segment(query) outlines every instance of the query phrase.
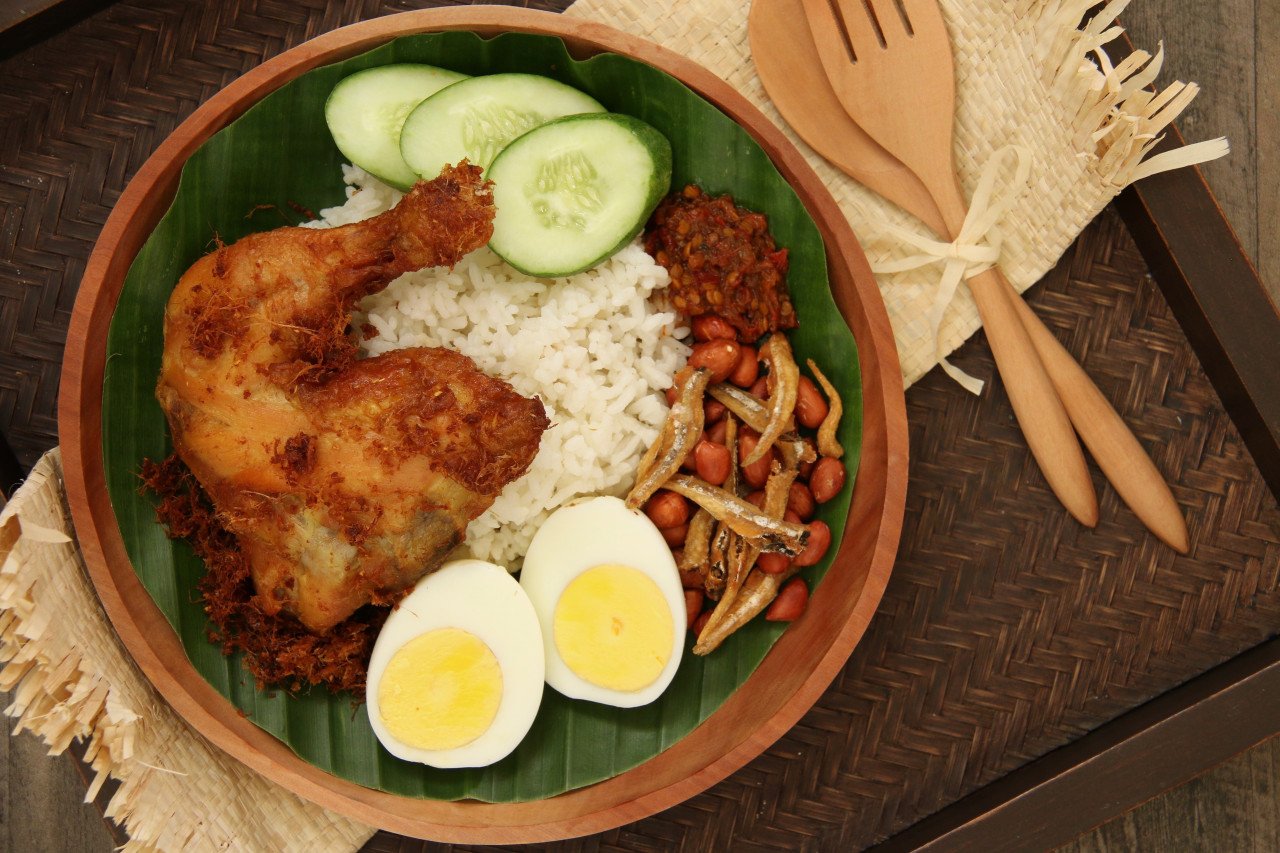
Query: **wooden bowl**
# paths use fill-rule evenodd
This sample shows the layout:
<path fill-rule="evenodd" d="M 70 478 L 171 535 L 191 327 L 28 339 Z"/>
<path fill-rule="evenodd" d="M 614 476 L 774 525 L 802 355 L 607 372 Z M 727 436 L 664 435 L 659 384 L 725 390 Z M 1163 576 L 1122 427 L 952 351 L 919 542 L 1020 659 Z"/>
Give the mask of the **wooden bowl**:
<path fill-rule="evenodd" d="M 125 645 L 157 690 L 198 732 L 241 761 L 291 791 L 352 818 L 399 833 L 457 843 L 507 843 L 545 841 L 598 832 L 649 816 L 699 793 L 750 761 L 790 728 L 827 688 L 865 631 L 888 581 L 900 533 L 905 499 L 908 445 L 902 381 L 891 327 L 872 273 L 843 215 L 800 153 L 761 113 L 718 77 L 672 52 L 604 26 L 548 13 L 497 7 L 455 7 L 383 17 L 330 32 L 266 62 L 215 95 L 178 128 L 145 163 L 117 203 L 88 262 L 71 321 L 62 375 L 59 420 L 69 502 L 85 560 L 107 613 Z M 803 618 L 788 628 L 749 680 L 692 734 L 645 763 L 606 781 L 544 800 L 513 804 L 417 800 L 361 787 L 311 766 L 243 716 L 196 673 L 174 631 L 141 584 L 130 563 L 105 486 L 102 446 L 102 392 L 108 327 L 130 265 L 173 198 L 182 164 L 200 145 L 270 91 L 314 68 L 366 51 L 400 34 L 466 29 L 485 36 L 514 31 L 561 37 L 578 57 L 609 51 L 644 61 L 676 77 L 742 125 L 766 151 L 811 214 L 826 242 L 831 290 L 858 343 L 864 398 L 862 455 L 842 546 Z"/>

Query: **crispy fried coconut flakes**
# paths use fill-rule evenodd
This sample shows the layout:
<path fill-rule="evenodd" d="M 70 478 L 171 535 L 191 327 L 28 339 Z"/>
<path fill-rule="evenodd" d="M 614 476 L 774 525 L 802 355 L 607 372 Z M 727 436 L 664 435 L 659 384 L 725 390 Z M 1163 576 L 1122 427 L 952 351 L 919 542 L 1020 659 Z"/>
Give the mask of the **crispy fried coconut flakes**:
<path fill-rule="evenodd" d="M 259 605 L 248 565 L 233 535 L 222 526 L 194 476 L 175 454 L 159 463 L 145 459 L 140 475 L 145 488 L 160 497 L 156 515 L 172 539 L 185 539 L 207 566 L 198 586 L 203 607 L 212 622 L 209 637 L 227 656 L 237 651 L 244 652 L 243 662 L 260 687 L 277 686 L 296 692 L 319 684 L 334 692 L 350 691 L 362 697 L 372 648 L 392 601 L 364 607 L 320 637 L 306 630 L 296 618 L 284 612 L 268 616 Z"/>

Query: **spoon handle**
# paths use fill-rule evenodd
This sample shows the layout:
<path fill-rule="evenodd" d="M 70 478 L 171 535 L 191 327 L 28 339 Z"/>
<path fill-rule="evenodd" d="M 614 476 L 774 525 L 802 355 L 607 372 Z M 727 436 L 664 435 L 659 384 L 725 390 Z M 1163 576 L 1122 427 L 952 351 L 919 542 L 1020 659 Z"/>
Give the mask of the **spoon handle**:
<path fill-rule="evenodd" d="M 1071 355 L 1004 278 L 1000 276 L 1002 288 L 1015 307 L 1078 433 L 1098 465 L 1121 497 L 1136 515 L 1156 536 L 1180 553 L 1188 553 L 1189 535 L 1183 515 L 1170 489 L 1141 445 L 1111 404 Z"/>
<path fill-rule="evenodd" d="M 968 284 L 979 310 L 988 341 L 1017 419 L 1030 448 L 1050 487 L 1071 515 L 1087 527 L 1094 527 L 1098 520 L 1097 499 L 1078 440 L 1058 391 L 1052 383 L 1014 304 L 1004 291 L 999 273 L 990 269 L 969 279 Z"/>
<path fill-rule="evenodd" d="M 1099 518 L 1097 500 L 1080 445 L 1063 402 L 1034 346 L 1030 335 L 1015 307 L 1016 293 L 1012 299 L 1005 291 L 1011 290 L 998 271 L 992 268 L 969 278 L 967 284 L 977 306 L 988 341 L 1015 415 L 1033 455 L 1053 492 L 1072 516 L 1087 527 L 1095 527 Z M 937 172 L 932 175 L 917 173 L 933 197 L 951 239 L 955 239 L 961 230 L 968 212 L 967 203 L 950 160 L 931 164 Z"/>

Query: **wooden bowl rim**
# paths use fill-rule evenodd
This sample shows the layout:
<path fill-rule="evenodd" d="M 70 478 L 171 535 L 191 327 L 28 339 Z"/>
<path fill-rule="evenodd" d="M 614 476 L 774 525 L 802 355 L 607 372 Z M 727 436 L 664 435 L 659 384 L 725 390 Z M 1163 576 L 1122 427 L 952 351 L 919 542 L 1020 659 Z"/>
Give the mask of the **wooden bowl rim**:
<path fill-rule="evenodd" d="M 901 531 L 906 492 L 907 434 L 903 387 L 893 334 L 875 280 L 849 225 L 816 174 L 782 132 L 732 87 L 695 63 L 647 41 L 600 24 L 551 13 L 505 7 L 456 7 L 400 13 L 333 30 L 268 60 L 221 90 L 183 122 L 146 161 L 118 200 L 88 261 L 69 328 L 59 402 L 59 428 L 69 503 L 90 577 L 120 638 L 151 683 L 192 728 L 238 760 L 296 794 L 352 818 L 399 833 L 453 843 L 518 843 L 554 840 L 600 832 L 656 813 L 703 791 L 756 757 L 797 722 L 830 684 L 865 631 L 887 584 Z M 485 36 L 510 31 L 561 37 L 575 54 L 611 52 L 642 60 L 672 75 L 734 119 L 756 139 L 800 197 L 823 233 L 835 298 L 858 343 L 864 398 L 864 452 L 840 552 L 804 618 L 785 632 L 750 679 L 706 721 L 669 750 L 614 778 L 545 800 L 508 804 L 413 799 L 359 786 L 310 765 L 245 717 L 194 670 L 177 636 L 139 580 L 127 555 L 106 490 L 101 441 L 101 397 L 105 363 L 105 335 L 130 264 L 173 198 L 181 166 L 198 146 L 270 91 L 312 69 L 366 51 L 399 35 L 465 29 Z M 805 658 L 804 641 L 821 624 L 841 625 L 827 649 L 793 690 L 780 686 L 789 673 L 805 670 L 790 663 L 793 653 Z M 836 576 L 861 589 L 853 602 L 822 592 Z M 763 708 L 771 713 L 757 725 L 750 722 Z"/>

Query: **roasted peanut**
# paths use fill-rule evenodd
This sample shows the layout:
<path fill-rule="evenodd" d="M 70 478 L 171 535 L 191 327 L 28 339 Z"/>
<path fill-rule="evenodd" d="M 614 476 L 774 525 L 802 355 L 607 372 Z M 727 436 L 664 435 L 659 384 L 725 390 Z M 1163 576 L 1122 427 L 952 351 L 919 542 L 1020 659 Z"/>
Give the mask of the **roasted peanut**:
<path fill-rule="evenodd" d="M 768 574 L 779 574 L 787 570 L 792 561 L 784 555 L 770 552 L 759 554 L 756 565 L 764 572 Z"/>
<path fill-rule="evenodd" d="M 704 586 L 704 582 L 701 573 L 696 569 L 691 569 L 687 570 L 681 569 L 679 572 L 682 588 L 686 590 L 693 589 L 703 590 Z"/>
<path fill-rule="evenodd" d="M 807 377 L 801 376 L 798 384 L 795 411 L 795 418 L 802 425 L 811 429 L 817 429 L 826 417 L 829 409 L 827 404 L 814 382 Z"/>
<path fill-rule="evenodd" d="M 789 509 L 784 512 L 784 520 L 790 523 L 797 524 L 802 524 L 803 522 L 799 515 L 792 510 Z"/>
<path fill-rule="evenodd" d="M 685 589 L 684 594 L 687 621 L 686 626 L 687 630 L 691 630 L 701 614 L 704 598 L 704 591 L 696 589 Z"/>
<path fill-rule="evenodd" d="M 765 498 L 765 493 L 763 489 L 758 489 L 749 494 L 746 499 L 758 508 L 763 510 Z"/>
<path fill-rule="evenodd" d="M 765 617 L 769 621 L 781 621 L 790 622 L 798 618 L 805 610 L 809 596 L 809 591 L 803 579 L 796 577 L 790 580 L 783 586 L 778 595 L 766 612 Z"/>
<path fill-rule="evenodd" d="M 728 378 L 731 383 L 742 388 L 750 388 L 756 381 L 759 375 L 759 362 L 756 348 L 749 346 L 742 346 L 738 363 Z"/>
<path fill-rule="evenodd" d="M 793 482 L 790 487 L 788 497 L 787 508 L 795 513 L 800 518 L 806 521 L 812 517 L 815 510 L 815 500 L 809 489 L 805 484 L 798 482 Z"/>
<path fill-rule="evenodd" d="M 665 490 L 658 490 L 647 502 L 644 509 L 645 513 L 658 528 L 672 528 L 685 524 L 689 519 L 689 507 L 684 497 L 673 492 Z"/>
<path fill-rule="evenodd" d="M 704 435 L 705 439 L 722 446 L 726 445 L 727 423 L 727 419 L 721 419 L 707 428 Z"/>
<path fill-rule="evenodd" d="M 732 460 L 729 450 L 722 444 L 716 444 L 704 438 L 694 449 L 695 469 L 698 476 L 706 482 L 716 486 L 722 485 L 727 479 L 730 473 Z"/>
<path fill-rule="evenodd" d="M 660 528 L 660 532 L 668 546 L 672 548 L 676 548 L 681 547 L 684 543 L 688 533 L 688 523 L 666 528 Z"/>
<path fill-rule="evenodd" d="M 817 461 L 809 479 L 809 488 L 815 501 L 819 503 L 824 503 L 835 497 L 842 490 L 846 476 L 846 468 L 839 460 L 828 457 L 823 457 Z"/>
<path fill-rule="evenodd" d="M 761 376 L 748 388 L 751 394 L 761 399 L 767 399 L 768 395 L 767 376 Z"/>
<path fill-rule="evenodd" d="M 735 368 L 741 355 L 741 347 L 733 340 L 712 340 L 695 344 L 686 365 L 695 368 L 706 368 L 711 372 L 711 382 L 723 382 Z"/>
<path fill-rule="evenodd" d="M 727 411 L 727 407 L 718 400 L 708 399 L 704 404 L 704 424 L 709 425 L 713 424 L 721 420 Z"/>
<path fill-rule="evenodd" d="M 803 550 L 794 559 L 794 565 L 801 567 L 816 565 L 825 555 L 831 544 L 832 534 L 828 525 L 820 519 L 809 524 L 809 537 Z"/>
<path fill-rule="evenodd" d="M 711 314 L 705 314 L 694 318 L 691 323 L 691 327 L 695 340 L 702 342 L 714 340 L 736 340 L 737 334 L 733 326 L 724 318 Z"/>
<path fill-rule="evenodd" d="M 748 485 L 756 489 L 762 488 L 767 482 L 774 457 L 776 452 L 772 447 L 770 451 L 750 465 L 743 465 L 742 470 L 743 478 Z M 744 430 L 739 439 L 739 462 L 745 461 L 754 450 L 759 440 L 759 434 L 751 430 Z"/>

